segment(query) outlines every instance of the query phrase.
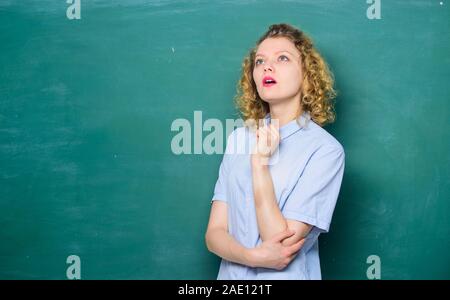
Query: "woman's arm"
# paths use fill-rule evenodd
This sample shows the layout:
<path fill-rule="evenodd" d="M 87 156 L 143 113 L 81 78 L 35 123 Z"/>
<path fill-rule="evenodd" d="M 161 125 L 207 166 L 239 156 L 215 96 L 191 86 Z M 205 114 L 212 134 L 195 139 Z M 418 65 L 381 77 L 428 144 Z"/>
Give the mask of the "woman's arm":
<path fill-rule="evenodd" d="M 213 201 L 211 209 L 210 217 L 205 237 L 205 239 L 208 250 L 229 261 L 249 266 L 253 263 L 250 262 L 250 251 L 237 242 L 228 232 L 227 219 L 227 203 L 220 201 Z"/>
<path fill-rule="evenodd" d="M 252 267 L 260 267 L 271 268 L 280 270 L 284 268 L 289 264 L 303 244 L 305 240 L 302 240 L 289 246 L 283 246 L 281 242 L 292 237 L 294 233 L 293 231 L 285 231 L 276 235 L 271 239 L 262 243 L 258 247 L 249 249 L 244 247 L 240 244 L 228 233 L 227 210 L 227 203 L 220 201 L 213 201 L 207 231 L 205 235 L 205 239 L 208 250 L 228 261 L 245 265 Z"/>
<path fill-rule="evenodd" d="M 272 125 L 258 129 L 257 136 L 257 150 L 251 157 L 253 188 L 255 203 L 256 213 L 259 231 L 262 241 L 266 241 L 279 233 L 288 229 L 295 230 L 295 235 L 283 241 L 283 245 L 290 245 L 297 242 L 305 237 L 313 226 L 298 221 L 285 219 L 280 210 L 278 205 L 268 164 L 270 156 L 276 151 L 280 140 L 278 129 Z"/>

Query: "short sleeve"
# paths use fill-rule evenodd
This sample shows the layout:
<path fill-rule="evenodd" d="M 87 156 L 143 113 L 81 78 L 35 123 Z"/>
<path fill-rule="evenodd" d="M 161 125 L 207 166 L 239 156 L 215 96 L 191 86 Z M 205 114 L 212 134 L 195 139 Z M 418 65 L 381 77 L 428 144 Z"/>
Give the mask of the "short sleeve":
<path fill-rule="evenodd" d="M 322 147 L 313 154 L 287 199 L 284 207 L 282 211 L 285 218 L 300 221 L 315 226 L 322 232 L 328 232 L 339 193 L 344 171 L 345 163 L 345 153 L 342 146 Z"/>
<path fill-rule="evenodd" d="M 223 156 L 221 164 L 220 163 L 218 178 L 215 185 L 214 190 L 214 194 L 212 198 L 211 203 L 215 200 L 219 200 L 222 201 L 227 202 L 228 179 L 228 175 L 233 154 L 235 134 L 236 129 L 228 136 L 225 152 Z"/>

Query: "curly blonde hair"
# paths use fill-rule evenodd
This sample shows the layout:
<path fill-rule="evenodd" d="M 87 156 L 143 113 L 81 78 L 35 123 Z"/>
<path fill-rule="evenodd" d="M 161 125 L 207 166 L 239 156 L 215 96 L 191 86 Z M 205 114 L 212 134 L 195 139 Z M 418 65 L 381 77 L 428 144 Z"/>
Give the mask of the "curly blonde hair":
<path fill-rule="evenodd" d="M 254 48 L 249 51 L 242 64 L 242 73 L 237 85 L 237 94 L 235 97 L 235 103 L 245 121 L 262 119 L 270 111 L 268 103 L 262 100 L 258 94 L 256 86 L 253 77 L 254 61 L 257 48 L 266 38 L 277 38 L 284 37 L 289 39 L 293 43 L 300 53 L 303 67 L 303 82 L 301 88 L 301 98 L 300 103 L 302 110 L 309 113 L 312 120 L 322 127 L 327 124 L 335 121 L 335 116 L 333 98 L 337 97 L 337 92 L 333 89 L 334 77 L 329 69 L 327 64 L 313 45 L 312 40 L 300 30 L 290 25 L 282 23 L 271 25 L 268 30 L 257 42 Z"/>

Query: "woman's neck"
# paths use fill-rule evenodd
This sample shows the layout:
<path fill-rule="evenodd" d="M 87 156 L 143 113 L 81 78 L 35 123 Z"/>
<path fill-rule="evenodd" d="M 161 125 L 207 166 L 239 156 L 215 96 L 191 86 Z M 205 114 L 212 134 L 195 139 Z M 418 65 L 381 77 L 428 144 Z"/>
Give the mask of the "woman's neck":
<path fill-rule="evenodd" d="M 278 119 L 279 125 L 280 128 L 286 124 L 293 120 L 301 114 L 302 112 L 301 105 L 300 107 L 299 101 L 294 101 L 290 103 L 282 103 L 270 105 L 270 115 L 271 119 Z"/>

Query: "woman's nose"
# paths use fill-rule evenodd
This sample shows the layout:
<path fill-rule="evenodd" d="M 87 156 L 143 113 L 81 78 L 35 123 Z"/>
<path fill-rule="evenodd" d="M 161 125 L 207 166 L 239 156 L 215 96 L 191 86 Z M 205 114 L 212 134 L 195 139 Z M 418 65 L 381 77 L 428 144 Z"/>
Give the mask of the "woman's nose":
<path fill-rule="evenodd" d="M 271 66 L 267 65 L 264 66 L 264 71 L 266 72 L 268 70 L 273 71 L 273 68 Z"/>

